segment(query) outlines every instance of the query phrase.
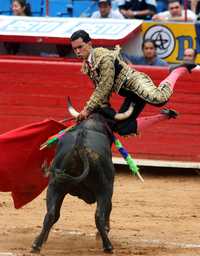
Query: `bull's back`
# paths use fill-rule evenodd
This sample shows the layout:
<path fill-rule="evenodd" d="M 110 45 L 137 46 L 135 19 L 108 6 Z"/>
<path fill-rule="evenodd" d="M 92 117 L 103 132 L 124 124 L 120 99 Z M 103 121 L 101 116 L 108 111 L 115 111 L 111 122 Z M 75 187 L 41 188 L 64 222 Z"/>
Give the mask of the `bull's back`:
<path fill-rule="evenodd" d="M 87 176 L 80 183 L 70 187 L 69 193 L 73 195 L 83 199 L 86 203 L 92 203 L 96 202 L 97 191 L 99 191 L 108 184 L 113 184 L 114 176 L 114 167 L 112 162 L 111 153 L 111 147 L 109 138 L 106 134 L 98 130 L 94 130 L 90 129 L 92 127 L 81 127 L 66 133 L 59 142 L 55 159 L 54 164 L 55 168 L 61 169 L 65 172 L 75 177 L 79 176 L 84 170 L 84 162 L 86 158 L 89 165 L 89 172 Z"/>
<path fill-rule="evenodd" d="M 87 148 L 95 152 L 108 160 L 112 156 L 110 139 L 102 122 L 99 122 L 95 120 L 90 120 L 90 119 L 82 123 L 73 130 L 69 132 L 66 133 L 61 139 L 58 146 L 58 151 L 62 152 L 64 154 L 71 151 L 76 147 L 80 147 Z"/>

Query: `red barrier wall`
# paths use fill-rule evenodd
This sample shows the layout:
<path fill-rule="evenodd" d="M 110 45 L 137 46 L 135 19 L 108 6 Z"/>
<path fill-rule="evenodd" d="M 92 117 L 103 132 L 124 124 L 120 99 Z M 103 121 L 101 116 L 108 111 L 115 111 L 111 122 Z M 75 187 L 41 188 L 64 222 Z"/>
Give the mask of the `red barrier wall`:
<path fill-rule="evenodd" d="M 48 117 L 52 117 L 59 120 L 69 116 L 66 110 L 66 96 L 70 95 L 75 106 L 80 110 L 91 93 L 92 85 L 86 76 L 80 72 L 81 63 L 58 60 L 50 60 L 33 58 L 28 60 L 22 59 L 0 59 L 0 132 L 2 133 L 20 126 L 36 121 L 40 121 Z M 174 94 L 166 107 L 175 108 L 181 115 L 175 120 L 170 120 L 154 126 L 145 131 L 140 136 L 121 139 L 124 145 L 135 158 L 146 159 L 150 159 L 188 161 L 200 162 L 200 126 L 200 114 L 199 100 L 200 94 L 200 71 L 195 71 L 190 75 L 186 75 L 177 82 Z M 145 72 L 150 75 L 157 85 L 161 80 L 164 79 L 168 73 L 167 68 L 153 68 L 137 66 L 137 69 Z M 142 115 L 148 115 L 158 113 L 160 109 L 148 105 Z M 118 96 L 114 96 L 112 101 L 115 106 L 119 106 L 122 99 Z"/>

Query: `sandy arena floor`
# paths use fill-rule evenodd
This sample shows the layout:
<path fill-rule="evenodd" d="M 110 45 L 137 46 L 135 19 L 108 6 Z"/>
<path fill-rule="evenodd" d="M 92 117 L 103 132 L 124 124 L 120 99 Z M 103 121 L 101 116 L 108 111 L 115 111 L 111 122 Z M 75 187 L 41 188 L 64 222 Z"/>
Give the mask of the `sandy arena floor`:
<path fill-rule="evenodd" d="M 180 169 L 178 173 L 174 170 L 164 169 L 161 171 L 157 169 L 143 168 L 141 173 L 146 181 L 143 185 L 136 177 L 132 177 L 126 168 L 118 170 L 115 182 L 115 189 L 113 199 L 113 209 L 111 215 L 111 228 L 110 237 L 114 247 L 114 251 L 113 255 L 122 256 L 126 255 L 143 256 L 192 256 L 200 255 L 200 176 L 193 171 L 187 170 L 187 173 Z M 102 251 L 101 242 L 95 238 L 96 230 L 94 220 L 94 213 L 96 205 L 88 205 L 74 197 L 67 196 L 62 207 L 61 216 L 60 220 L 56 223 L 51 232 L 48 240 L 41 251 L 41 255 L 50 256 L 62 256 L 67 255 L 72 256 L 93 256 L 105 255 Z M 45 211 L 45 192 L 23 208 L 18 210 L 14 209 L 11 197 L 8 193 L 0 193 L 0 256 L 8 256 L 12 255 L 23 256 L 31 256 L 30 247 L 35 237 L 40 231 Z"/>

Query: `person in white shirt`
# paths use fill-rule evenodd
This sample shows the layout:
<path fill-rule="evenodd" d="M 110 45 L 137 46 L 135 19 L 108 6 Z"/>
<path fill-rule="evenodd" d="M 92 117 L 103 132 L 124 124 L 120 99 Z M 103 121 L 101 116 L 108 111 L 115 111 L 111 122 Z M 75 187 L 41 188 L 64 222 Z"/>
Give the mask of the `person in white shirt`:
<path fill-rule="evenodd" d="M 111 0 L 99 0 L 98 2 L 98 6 L 99 10 L 93 13 L 91 17 L 92 18 L 107 18 L 120 19 L 124 19 L 124 16 L 117 10 L 113 10 L 112 7 Z"/>
<path fill-rule="evenodd" d="M 161 12 L 156 14 L 152 17 L 152 20 L 157 21 L 195 21 L 196 19 L 196 14 L 192 11 L 188 9 L 186 10 L 186 14 L 185 16 L 185 11 L 179 1 L 180 0 L 169 0 L 168 5 L 168 11 Z"/>

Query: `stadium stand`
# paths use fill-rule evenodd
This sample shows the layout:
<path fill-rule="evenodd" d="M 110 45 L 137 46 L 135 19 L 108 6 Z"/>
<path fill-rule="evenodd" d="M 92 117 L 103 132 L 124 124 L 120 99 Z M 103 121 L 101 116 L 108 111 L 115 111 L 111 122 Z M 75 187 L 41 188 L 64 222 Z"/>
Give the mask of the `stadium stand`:
<path fill-rule="evenodd" d="M 12 14 L 11 7 L 12 1 L 10 0 L 5 0 L 3 1 L 4 0 L 0 1 L 0 14 L 3 15 L 8 15 Z"/>
<path fill-rule="evenodd" d="M 48 15 L 50 16 L 67 17 L 72 17 L 72 1 L 66 0 L 49 0 L 48 7 Z"/>
<path fill-rule="evenodd" d="M 89 17 L 93 11 L 97 10 L 97 1 L 93 0 L 49 0 L 49 16 L 69 17 Z"/>
<path fill-rule="evenodd" d="M 27 0 L 27 3 L 30 3 L 33 17 L 34 16 L 46 16 L 46 15 L 54 17 L 90 17 L 92 13 L 98 9 L 97 6 L 98 1 L 96 0 L 47 0 L 49 1 L 43 0 Z M 11 15 L 12 13 L 11 7 L 12 1 L 13 0 L 4 0 L 0 1 L 0 15 Z M 48 8 L 48 10 L 45 9 Z"/>
<path fill-rule="evenodd" d="M 45 8 L 45 0 L 28 0 L 27 2 L 30 4 L 31 8 L 32 16 L 44 16 L 46 11 Z"/>
<path fill-rule="evenodd" d="M 44 16 L 46 11 L 45 8 L 45 0 L 28 0 L 27 3 L 30 3 L 32 15 L 35 16 Z M 12 15 L 12 0 L 3 0 L 1 1 L 0 2 L 0 15 Z"/>
<path fill-rule="evenodd" d="M 98 1 L 84 0 L 86 1 L 79 0 L 75 0 L 73 4 L 73 17 L 90 17 L 92 13 L 98 9 L 98 4 L 97 6 Z"/>

